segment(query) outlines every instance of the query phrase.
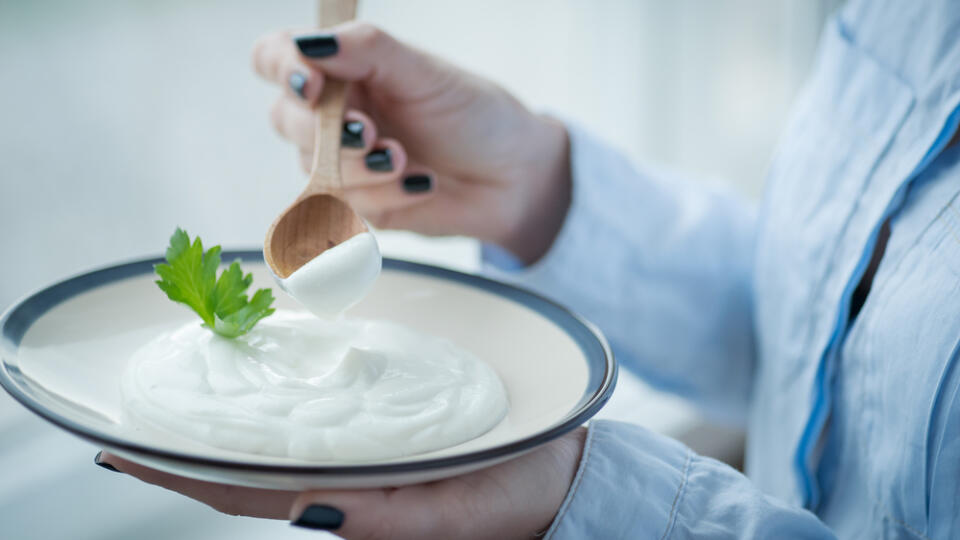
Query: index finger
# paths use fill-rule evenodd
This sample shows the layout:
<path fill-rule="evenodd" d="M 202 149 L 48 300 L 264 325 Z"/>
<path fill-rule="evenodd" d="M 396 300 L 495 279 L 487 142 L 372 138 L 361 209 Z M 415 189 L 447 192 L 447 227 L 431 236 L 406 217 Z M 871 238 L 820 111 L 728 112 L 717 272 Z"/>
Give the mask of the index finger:
<path fill-rule="evenodd" d="M 296 72 L 308 77 L 308 83 L 312 88 L 306 90 L 305 95 L 301 96 L 309 101 L 318 96 L 323 77 L 319 71 L 304 64 L 292 39 L 295 31 L 287 30 L 264 35 L 257 39 L 252 47 L 251 58 L 253 69 L 259 76 L 267 81 L 288 88 L 291 75 Z"/>

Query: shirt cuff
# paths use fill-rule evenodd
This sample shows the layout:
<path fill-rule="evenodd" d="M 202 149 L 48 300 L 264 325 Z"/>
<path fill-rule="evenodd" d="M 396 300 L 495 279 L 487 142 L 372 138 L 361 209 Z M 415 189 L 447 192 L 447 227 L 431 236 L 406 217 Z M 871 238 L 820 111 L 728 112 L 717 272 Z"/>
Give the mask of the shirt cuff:
<path fill-rule="evenodd" d="M 493 244 L 485 243 L 481 245 L 481 261 L 484 273 L 496 279 L 525 285 L 534 290 L 541 291 L 547 290 L 571 275 L 578 275 L 579 267 L 589 263 L 593 259 L 588 255 L 602 249 L 604 235 L 599 211 L 605 207 L 604 197 L 621 195 L 621 190 L 603 184 L 613 175 L 597 174 L 597 168 L 602 166 L 611 150 L 576 126 L 568 123 L 567 128 L 570 144 L 572 186 L 570 206 L 558 233 L 547 252 L 536 262 L 527 266 L 507 251 Z"/>
<path fill-rule="evenodd" d="M 546 535 L 547 539 L 558 540 L 589 538 L 665 538 L 673 525 L 695 454 L 679 442 L 631 424 L 596 419 L 590 424 L 580 464 L 570 489 Z"/>

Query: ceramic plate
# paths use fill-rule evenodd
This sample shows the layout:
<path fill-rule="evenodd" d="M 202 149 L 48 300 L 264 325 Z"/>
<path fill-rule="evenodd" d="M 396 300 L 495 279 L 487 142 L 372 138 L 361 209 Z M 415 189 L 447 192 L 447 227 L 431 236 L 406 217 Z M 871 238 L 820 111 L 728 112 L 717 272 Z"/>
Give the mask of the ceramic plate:
<path fill-rule="evenodd" d="M 348 316 L 390 320 L 448 339 L 478 355 L 496 370 L 506 386 L 510 403 L 509 414 L 488 433 L 456 446 L 397 459 L 358 463 L 306 461 L 241 453 L 215 448 L 171 433 L 134 430 L 121 424 L 120 377 L 132 352 L 158 334 L 196 318 L 187 308 L 170 302 L 154 283 L 152 267 L 160 258 L 119 265 L 73 277 L 31 295 L 11 307 L 0 319 L 0 384 L 18 401 L 48 421 L 127 459 L 164 471 L 200 479 L 246 486 L 285 489 L 381 487 L 428 481 L 486 467 L 529 451 L 579 426 L 596 413 L 611 395 L 616 381 L 617 366 L 603 336 L 586 321 L 553 302 L 529 292 L 485 278 L 406 261 L 384 260 L 384 271 L 367 298 L 349 311 Z M 243 260 L 244 270 L 254 273 L 254 287 L 274 287 L 278 309 L 302 309 L 275 286 L 258 251 L 224 253 L 223 261 Z"/>

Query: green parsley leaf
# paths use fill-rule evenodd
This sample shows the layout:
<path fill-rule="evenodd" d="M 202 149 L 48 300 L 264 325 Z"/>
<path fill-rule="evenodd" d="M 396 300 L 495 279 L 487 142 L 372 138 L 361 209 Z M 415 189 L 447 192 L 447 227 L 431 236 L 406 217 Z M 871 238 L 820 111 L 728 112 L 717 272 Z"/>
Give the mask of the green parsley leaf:
<path fill-rule="evenodd" d="M 249 300 L 245 292 L 253 282 L 252 274 L 243 274 L 238 261 L 234 262 L 217 277 L 216 272 L 221 262 L 221 246 L 214 246 L 205 252 L 199 236 L 192 241 L 184 230 L 177 228 L 171 238 L 165 256 L 166 262 L 153 266 L 160 279 L 155 282 L 173 301 L 187 305 L 202 318 L 205 326 L 224 337 L 234 338 L 249 332 L 255 324 L 275 311 L 271 306 L 274 299 L 271 289 L 258 289 Z"/>

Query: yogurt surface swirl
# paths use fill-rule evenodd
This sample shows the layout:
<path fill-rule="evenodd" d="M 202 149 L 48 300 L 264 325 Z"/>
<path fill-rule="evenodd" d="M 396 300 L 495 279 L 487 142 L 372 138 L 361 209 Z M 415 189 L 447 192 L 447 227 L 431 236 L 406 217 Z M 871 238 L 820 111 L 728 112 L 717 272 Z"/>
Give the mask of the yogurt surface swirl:
<path fill-rule="evenodd" d="M 507 412 L 508 400 L 504 386 L 493 369 L 469 352 L 444 339 L 426 335 L 392 322 L 342 319 L 324 320 L 302 312 L 278 311 L 238 339 L 223 339 L 194 322 L 154 339 L 135 353 L 121 381 L 126 424 L 146 424 L 228 450 L 313 461 L 366 461 L 396 458 L 452 446 L 479 436 L 497 424 Z"/>

